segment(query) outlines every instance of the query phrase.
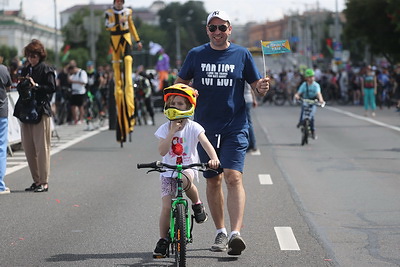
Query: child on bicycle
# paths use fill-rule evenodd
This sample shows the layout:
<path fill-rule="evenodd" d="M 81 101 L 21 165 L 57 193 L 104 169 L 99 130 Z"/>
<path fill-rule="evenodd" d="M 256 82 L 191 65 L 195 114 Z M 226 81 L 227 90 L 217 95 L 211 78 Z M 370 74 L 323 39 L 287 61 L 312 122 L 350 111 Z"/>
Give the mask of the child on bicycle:
<path fill-rule="evenodd" d="M 324 102 L 323 95 L 322 97 L 320 85 L 315 81 L 314 73 L 314 69 L 306 69 L 304 76 L 305 76 L 305 80 L 300 86 L 297 92 L 294 96 L 296 100 L 299 100 L 300 98 L 301 97 L 305 99 L 318 99 L 319 102 L 322 103 Z M 314 117 L 316 110 L 316 106 L 314 105 L 313 104 L 310 116 L 311 118 L 310 125 L 312 138 L 317 140 L 317 136 L 315 130 L 314 121 Z M 298 129 L 299 128 L 303 119 L 302 117 L 303 115 L 304 106 L 302 105 L 299 122 L 297 125 Z"/>
<path fill-rule="evenodd" d="M 217 155 L 213 147 L 207 138 L 203 127 L 199 124 L 189 119 L 193 115 L 196 104 L 197 91 L 187 85 L 178 83 L 164 89 L 164 102 L 165 100 L 164 113 L 169 121 L 160 126 L 154 134 L 159 140 L 159 152 L 162 157 L 163 162 L 171 164 L 188 164 L 198 162 L 197 145 L 199 142 L 210 157 L 209 164 L 211 168 L 217 169 L 220 163 Z M 153 257 L 158 258 L 166 257 L 167 251 L 169 244 L 168 235 L 171 203 L 176 191 L 176 180 L 171 177 L 176 177 L 177 173 L 171 170 L 160 174 L 161 183 L 162 207 L 159 223 L 160 233 L 160 238 L 153 253 Z M 192 169 L 183 170 L 183 187 L 187 196 L 192 202 L 192 207 L 196 223 L 202 223 L 206 221 L 208 216 L 200 199 L 197 188 L 193 182 L 193 178 L 197 178 L 197 171 Z"/>

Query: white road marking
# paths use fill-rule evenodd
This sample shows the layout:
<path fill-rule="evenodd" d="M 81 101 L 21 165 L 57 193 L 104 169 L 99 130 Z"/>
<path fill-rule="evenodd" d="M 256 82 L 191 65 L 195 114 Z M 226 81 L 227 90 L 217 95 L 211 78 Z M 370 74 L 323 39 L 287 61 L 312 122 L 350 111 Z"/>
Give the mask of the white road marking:
<path fill-rule="evenodd" d="M 329 107 L 325 106 L 326 109 L 352 117 L 357 119 L 366 121 L 380 126 L 384 127 L 400 132 L 400 127 L 395 126 L 380 122 L 371 118 L 367 118 L 359 115 L 336 108 L 332 107 Z"/>
<path fill-rule="evenodd" d="M 70 141 L 57 143 L 57 147 L 52 147 L 50 152 L 51 156 L 58 153 L 67 148 L 79 142 L 99 133 L 100 132 L 105 130 L 109 128 L 107 126 L 103 126 L 103 127 L 87 133 L 76 138 L 71 139 Z M 8 175 L 15 172 L 28 166 L 28 163 L 26 162 L 26 158 L 20 163 L 12 167 L 7 167 L 6 170 L 6 175 Z M 67 137 L 63 139 L 65 140 L 69 137 Z M 8 161 L 10 158 L 12 157 L 8 157 Z M 8 163 L 11 163 L 11 159 L 10 162 Z M 58 141 L 53 141 L 56 142 Z"/>
<path fill-rule="evenodd" d="M 268 174 L 260 174 L 258 175 L 259 179 L 261 185 L 272 185 L 273 183 L 270 175 Z"/>
<path fill-rule="evenodd" d="M 299 246 L 293 232 L 291 227 L 274 227 L 275 232 L 280 246 L 281 250 L 300 250 Z"/>

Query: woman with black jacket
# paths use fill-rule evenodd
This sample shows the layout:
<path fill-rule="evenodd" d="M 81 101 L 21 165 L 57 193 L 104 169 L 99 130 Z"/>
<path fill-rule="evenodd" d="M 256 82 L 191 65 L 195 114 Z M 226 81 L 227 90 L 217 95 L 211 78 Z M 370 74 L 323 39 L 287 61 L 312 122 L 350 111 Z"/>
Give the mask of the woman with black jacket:
<path fill-rule="evenodd" d="M 21 80 L 18 87 L 19 97 L 14 110 L 14 116 L 20 119 L 21 133 L 21 139 L 32 177 L 34 182 L 31 186 L 25 189 L 26 191 L 43 192 L 49 191 L 48 181 L 50 170 L 50 153 L 51 131 L 51 111 L 50 102 L 52 95 L 55 91 L 56 86 L 54 70 L 43 62 L 45 61 L 47 54 L 43 45 L 39 40 L 33 39 L 24 49 L 24 54 L 27 59 L 27 65 L 21 70 Z"/>

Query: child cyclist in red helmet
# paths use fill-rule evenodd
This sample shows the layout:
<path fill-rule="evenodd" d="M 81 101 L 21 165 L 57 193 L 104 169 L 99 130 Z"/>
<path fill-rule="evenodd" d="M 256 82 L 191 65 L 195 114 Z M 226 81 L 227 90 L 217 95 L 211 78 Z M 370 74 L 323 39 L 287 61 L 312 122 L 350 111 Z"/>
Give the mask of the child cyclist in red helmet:
<path fill-rule="evenodd" d="M 199 142 L 207 153 L 210 159 L 208 162 L 211 168 L 217 169 L 220 163 L 217 154 L 207 138 L 203 127 L 189 118 L 193 116 L 196 103 L 197 92 L 192 88 L 187 85 L 178 83 L 164 89 L 164 102 L 165 100 L 164 113 L 169 121 L 160 126 L 154 134 L 159 140 L 158 148 L 163 162 L 171 164 L 187 164 L 199 162 L 197 151 L 197 145 Z M 171 204 L 171 199 L 175 196 L 176 184 L 176 179 L 171 179 L 171 175 L 176 177 L 176 172 L 168 171 L 160 174 L 161 185 L 162 207 L 159 223 L 160 233 L 160 238 L 153 253 L 153 257 L 158 258 L 166 257 L 167 249 L 169 244 L 168 235 Z M 187 179 L 183 179 L 183 185 L 186 195 L 192 202 L 192 208 L 194 213 L 196 223 L 204 223 L 207 219 L 207 215 L 199 196 L 197 188 L 193 182 L 193 178 L 197 177 L 197 172 L 192 169 L 187 169 L 183 173 Z"/>

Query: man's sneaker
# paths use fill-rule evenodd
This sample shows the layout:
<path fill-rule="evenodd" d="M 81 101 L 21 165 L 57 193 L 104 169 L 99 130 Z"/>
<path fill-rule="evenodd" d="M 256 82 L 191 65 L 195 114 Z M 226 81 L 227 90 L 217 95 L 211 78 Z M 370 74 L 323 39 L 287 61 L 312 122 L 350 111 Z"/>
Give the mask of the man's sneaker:
<path fill-rule="evenodd" d="M 228 242 L 228 240 L 227 235 L 221 232 L 222 233 L 218 233 L 215 239 L 215 241 L 213 245 L 211 247 L 211 251 L 216 252 L 222 252 L 227 250 Z"/>
<path fill-rule="evenodd" d="M 11 191 L 10 190 L 7 186 L 5 189 L 6 190 L 0 191 L 0 194 L 10 194 Z"/>
<path fill-rule="evenodd" d="M 204 207 L 202 203 L 198 203 L 200 204 L 196 204 L 192 205 L 192 208 L 193 210 L 196 223 L 202 223 L 206 221 L 207 221 L 208 217 L 207 213 L 205 211 Z"/>
<path fill-rule="evenodd" d="M 237 234 L 233 234 L 228 243 L 228 255 L 241 255 L 241 253 L 246 247 L 246 245 L 244 241 L 241 236 Z"/>
<path fill-rule="evenodd" d="M 170 242 L 163 238 L 161 238 L 157 243 L 156 247 L 154 250 L 153 254 L 153 258 L 164 258 L 167 256 L 169 244 L 169 243 Z"/>

